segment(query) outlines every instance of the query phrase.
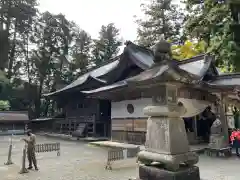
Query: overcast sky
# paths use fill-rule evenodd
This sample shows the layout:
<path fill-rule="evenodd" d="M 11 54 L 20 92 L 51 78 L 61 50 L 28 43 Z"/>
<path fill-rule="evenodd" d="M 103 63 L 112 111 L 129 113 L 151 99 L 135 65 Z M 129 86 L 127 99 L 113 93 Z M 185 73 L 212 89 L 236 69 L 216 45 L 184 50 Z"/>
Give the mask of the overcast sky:
<path fill-rule="evenodd" d="M 137 35 L 136 31 L 137 27 L 134 16 L 142 17 L 143 13 L 142 14 L 140 5 L 148 0 L 39 0 L 40 4 L 40 11 L 48 11 L 52 13 L 61 13 L 65 14 L 68 19 L 74 21 L 83 29 L 89 33 L 93 38 L 97 38 L 101 25 L 106 25 L 109 23 L 114 23 L 120 29 L 120 33 L 124 40 L 129 40 L 134 41 Z M 175 0 L 176 2 L 180 2 L 180 0 Z"/>
<path fill-rule="evenodd" d="M 134 15 L 141 16 L 141 11 L 140 4 L 145 0 L 39 0 L 40 4 L 40 11 L 48 11 L 52 13 L 61 13 L 65 14 L 68 19 L 76 22 L 79 26 L 90 34 L 94 38 L 98 37 L 98 33 L 100 29 L 101 25 L 106 25 L 112 22 L 120 29 L 120 33 L 124 40 L 132 40 L 132 41 L 136 39 L 136 30 L 137 26 L 134 22 L 135 20 Z"/>

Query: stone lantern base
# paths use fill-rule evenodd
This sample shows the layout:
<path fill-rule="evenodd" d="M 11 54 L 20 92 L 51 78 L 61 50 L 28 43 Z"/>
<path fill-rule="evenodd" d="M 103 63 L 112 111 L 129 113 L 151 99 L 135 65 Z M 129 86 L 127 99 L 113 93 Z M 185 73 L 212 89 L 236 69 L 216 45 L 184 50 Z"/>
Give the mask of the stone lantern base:
<path fill-rule="evenodd" d="M 189 167 L 182 167 L 177 171 L 175 172 L 166 170 L 160 167 L 160 168 L 156 166 L 152 166 L 140 165 L 139 168 L 139 179 L 142 180 L 200 180 L 200 175 L 199 168 L 195 166 Z"/>
<path fill-rule="evenodd" d="M 162 168 L 166 169 L 170 171 L 176 172 L 177 170 L 178 172 L 181 167 L 181 165 L 185 165 L 186 167 L 190 167 L 197 163 L 199 159 L 197 154 L 195 152 L 191 152 L 191 151 L 185 153 L 179 154 L 162 154 L 145 151 L 141 151 L 138 155 L 138 160 L 146 165 L 150 165 L 152 163 L 157 162 L 161 162 L 162 164 Z"/>

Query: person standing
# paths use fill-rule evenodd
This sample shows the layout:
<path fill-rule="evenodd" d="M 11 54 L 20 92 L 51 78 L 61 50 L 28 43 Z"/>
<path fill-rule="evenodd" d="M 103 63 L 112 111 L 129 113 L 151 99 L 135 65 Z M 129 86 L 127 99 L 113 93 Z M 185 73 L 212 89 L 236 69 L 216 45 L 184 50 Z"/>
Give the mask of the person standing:
<path fill-rule="evenodd" d="M 30 138 L 26 139 L 24 138 L 23 140 L 26 142 L 27 146 L 27 155 L 29 163 L 29 167 L 28 168 L 29 170 L 33 168 L 32 164 L 33 164 L 36 171 L 38 171 L 39 170 L 37 166 L 36 156 L 35 153 L 36 137 L 31 131 L 32 130 L 27 130 L 27 136 Z"/>
<path fill-rule="evenodd" d="M 240 144 L 240 131 L 238 129 L 234 129 L 230 137 L 231 141 L 232 147 L 236 149 L 236 155 L 239 156 L 240 156 L 239 152 Z"/>

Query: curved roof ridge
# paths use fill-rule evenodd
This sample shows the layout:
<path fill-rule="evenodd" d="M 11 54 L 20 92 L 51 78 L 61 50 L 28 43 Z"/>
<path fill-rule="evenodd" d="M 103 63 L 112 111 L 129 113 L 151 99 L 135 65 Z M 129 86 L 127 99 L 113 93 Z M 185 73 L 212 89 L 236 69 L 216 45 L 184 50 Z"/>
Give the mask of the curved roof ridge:
<path fill-rule="evenodd" d="M 111 63 L 105 64 L 105 65 L 92 70 L 93 71 L 86 72 L 88 73 L 83 74 L 80 76 L 74 81 L 68 85 L 64 87 L 63 88 L 56 91 L 45 94 L 43 95 L 46 96 L 50 96 L 64 91 L 81 85 L 86 82 L 89 78 L 90 76 L 93 79 L 102 83 L 106 83 L 107 82 L 97 77 L 103 76 L 102 75 L 107 73 L 117 66 L 119 62 L 118 57 L 119 59 L 119 56 L 114 59 L 116 61 L 109 62 Z"/>
<path fill-rule="evenodd" d="M 215 81 L 216 80 L 227 79 L 240 78 L 240 72 L 238 73 L 228 73 L 220 74 L 220 75 L 213 77 L 215 78 L 210 81 L 209 82 Z"/>
<path fill-rule="evenodd" d="M 178 60 L 179 64 L 183 64 L 197 61 L 202 60 L 202 57 L 209 56 L 206 54 L 199 54 L 199 55 L 191 57 L 191 58 L 184 59 L 180 61 L 179 62 Z"/>
<path fill-rule="evenodd" d="M 123 69 L 127 67 L 127 66 L 122 65 L 127 63 L 126 58 L 134 64 L 143 70 L 146 70 L 152 67 L 154 63 L 154 55 L 152 50 L 135 44 L 130 41 L 125 42 L 126 47 L 124 49 L 122 54 L 111 59 L 101 64 L 101 66 L 95 67 L 83 74 L 74 81 L 68 85 L 61 89 L 57 90 L 57 91 L 46 94 L 43 96 L 48 96 L 76 87 L 80 86 L 86 82 L 89 78 L 90 77 L 95 80 L 99 82 L 104 84 L 108 83 L 107 80 L 104 80 L 104 75 L 110 74 L 116 72 L 113 70 L 123 67 Z M 199 64 L 200 60 L 205 60 L 206 58 L 205 59 L 206 54 L 202 54 L 197 56 L 181 61 L 172 60 L 178 64 L 182 70 L 185 70 L 190 73 L 194 74 L 198 73 L 201 78 L 207 71 L 210 66 L 210 62 L 203 63 L 203 62 Z M 120 70 L 122 71 L 117 71 L 117 73 L 121 73 L 124 71 Z M 197 71 L 195 72 L 192 71 Z"/>
<path fill-rule="evenodd" d="M 63 88 L 53 92 L 47 93 L 49 94 L 44 94 L 44 96 L 49 96 L 65 91 L 70 89 L 74 87 L 79 87 L 77 86 L 82 85 L 88 82 L 93 80 L 103 84 L 107 83 L 106 82 L 106 81 L 99 79 L 95 77 L 92 77 L 89 73 L 87 74 L 86 74 L 80 77 L 82 78 L 80 80 L 79 78 L 72 83 L 68 85 Z M 80 82 L 78 81 L 81 80 Z"/>

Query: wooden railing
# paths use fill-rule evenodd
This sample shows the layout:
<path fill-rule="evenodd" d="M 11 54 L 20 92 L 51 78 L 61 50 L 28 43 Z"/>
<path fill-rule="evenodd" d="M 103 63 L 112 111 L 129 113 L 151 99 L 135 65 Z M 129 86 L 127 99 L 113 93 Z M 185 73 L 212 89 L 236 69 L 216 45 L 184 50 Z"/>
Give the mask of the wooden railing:
<path fill-rule="evenodd" d="M 66 118 L 67 121 L 78 122 L 95 122 L 95 116 L 93 115 L 91 116 L 83 116 L 69 117 Z"/>
<path fill-rule="evenodd" d="M 54 126 L 53 124 L 54 129 L 54 133 L 55 132 L 66 134 L 70 134 L 77 129 L 77 128 L 80 123 L 94 123 L 95 121 L 95 116 L 80 116 L 76 117 L 68 117 L 64 119 L 56 120 L 54 122 Z"/>
<path fill-rule="evenodd" d="M 59 118 L 52 118 L 46 121 L 42 121 L 45 123 L 36 124 L 36 127 L 38 128 L 33 128 L 39 131 L 39 130 L 47 132 L 65 134 L 72 134 L 72 132 L 76 131 L 76 130 L 80 123 L 81 124 L 86 124 L 87 126 L 87 135 L 94 135 L 96 130 L 96 123 L 95 118 L 97 118 L 94 115 L 90 116 L 79 116 L 75 117 Z M 40 122 L 42 122 L 41 121 L 37 121 Z"/>

